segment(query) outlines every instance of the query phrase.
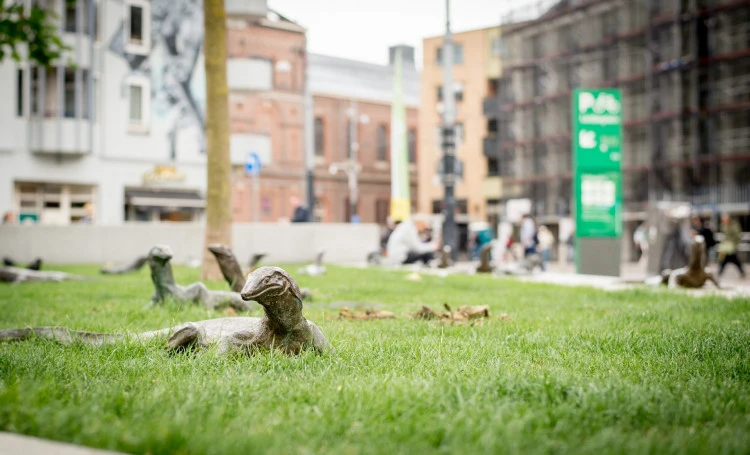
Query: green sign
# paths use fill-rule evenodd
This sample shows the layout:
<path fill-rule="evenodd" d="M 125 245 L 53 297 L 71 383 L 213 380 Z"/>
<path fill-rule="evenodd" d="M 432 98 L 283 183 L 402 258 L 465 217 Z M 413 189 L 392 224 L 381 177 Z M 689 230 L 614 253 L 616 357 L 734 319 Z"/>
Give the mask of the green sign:
<path fill-rule="evenodd" d="M 576 174 L 576 222 L 578 237 L 620 237 L 622 228 L 621 189 L 621 173 L 617 171 L 581 171 Z"/>
<path fill-rule="evenodd" d="M 622 149 L 622 111 L 621 92 L 617 89 L 576 89 L 573 94 L 572 106 L 573 110 L 572 116 L 573 120 L 574 183 L 576 216 L 576 237 L 620 237 L 622 229 L 622 180 L 621 171 Z"/>

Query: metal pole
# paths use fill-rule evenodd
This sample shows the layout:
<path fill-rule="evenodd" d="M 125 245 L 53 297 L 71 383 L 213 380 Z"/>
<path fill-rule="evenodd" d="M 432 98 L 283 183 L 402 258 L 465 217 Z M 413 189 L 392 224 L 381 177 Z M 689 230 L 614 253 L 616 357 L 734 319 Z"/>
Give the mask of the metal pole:
<path fill-rule="evenodd" d="M 443 244 L 451 247 L 451 254 L 455 261 L 457 248 L 455 213 L 455 197 L 454 193 L 455 171 L 454 167 L 455 155 L 455 103 L 452 72 L 453 58 L 453 46 L 450 28 L 450 0 L 446 0 L 446 30 L 442 54 L 443 54 L 444 81 L 443 88 L 443 104 L 444 108 L 443 117 L 443 133 L 444 171 L 445 175 L 444 186 L 444 211 Z"/>
<path fill-rule="evenodd" d="M 304 110 L 305 114 L 304 121 L 304 144 L 305 156 L 306 178 L 306 194 L 308 213 L 308 221 L 314 221 L 315 202 L 314 181 L 314 160 L 315 156 L 314 121 L 314 112 L 313 101 L 309 85 L 309 78 L 308 74 L 309 68 L 309 62 L 305 38 L 304 59 L 305 66 L 304 71 Z"/>
<path fill-rule="evenodd" d="M 259 175 L 257 171 L 252 173 L 251 178 L 252 182 L 253 202 L 253 222 L 260 222 L 260 196 Z"/>

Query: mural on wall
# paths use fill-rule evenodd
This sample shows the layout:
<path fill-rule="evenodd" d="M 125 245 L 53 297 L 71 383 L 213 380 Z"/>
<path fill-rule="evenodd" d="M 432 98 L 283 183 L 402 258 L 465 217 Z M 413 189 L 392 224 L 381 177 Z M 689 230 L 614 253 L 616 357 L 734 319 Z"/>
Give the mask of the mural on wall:
<path fill-rule="evenodd" d="M 172 160 L 179 158 L 186 159 L 205 155 L 205 75 L 203 53 L 203 0 L 152 0 L 151 4 L 151 49 L 148 56 L 135 55 L 125 52 L 125 21 L 121 23 L 109 44 L 109 50 L 123 58 L 133 74 L 149 76 L 151 80 L 151 135 L 166 147 Z"/>

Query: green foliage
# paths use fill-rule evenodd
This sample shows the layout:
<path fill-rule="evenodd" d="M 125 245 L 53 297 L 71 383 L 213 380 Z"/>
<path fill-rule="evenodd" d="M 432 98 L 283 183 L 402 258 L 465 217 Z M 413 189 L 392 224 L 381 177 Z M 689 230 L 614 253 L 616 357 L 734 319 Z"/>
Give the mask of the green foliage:
<path fill-rule="evenodd" d="M 127 343 L 96 348 L 82 345 L 64 347 L 41 339 L 0 345 L 0 429 L 132 453 L 595 453 L 746 453 L 750 443 L 750 300 L 711 297 L 697 298 L 666 290 L 604 291 L 533 284 L 481 276 L 424 277 L 422 281 L 406 281 L 404 272 L 331 268 L 325 277 L 299 277 L 300 285 L 313 289 L 315 301 L 305 304 L 305 315 L 319 325 L 336 349 L 332 354 L 289 357 L 274 353 L 253 356 L 221 356 L 211 350 L 197 355 L 167 355 L 160 343 Z M 94 283 L 49 283 L 0 286 L 0 328 L 59 324 L 73 329 L 122 332 L 153 329 L 184 321 L 222 316 L 197 307 L 164 306 L 144 310 L 152 290 L 147 269 L 133 275 L 104 277 Z M 444 302 L 453 306 L 489 304 L 494 317 L 482 326 L 444 325 L 405 318 L 425 303 L 436 309 Z M 400 316 L 397 320 L 341 321 L 336 318 L 340 306 L 366 301 Z M 180 284 L 197 280 L 200 271 L 178 267 L 174 272 Z M 66 272 L 95 274 L 93 267 L 65 267 Z M 226 284 L 217 282 L 209 287 L 226 290 Z M 508 312 L 513 322 L 496 317 Z"/>
<path fill-rule="evenodd" d="M 33 5 L 27 13 L 22 2 L 0 0 L 0 63 L 8 55 L 18 63 L 24 59 L 20 50 L 24 45 L 28 45 L 28 59 L 42 66 L 48 67 L 56 60 L 60 58 L 63 52 L 70 49 L 62 41 L 58 33 L 57 27 L 52 20 L 57 16 L 52 12 Z"/>

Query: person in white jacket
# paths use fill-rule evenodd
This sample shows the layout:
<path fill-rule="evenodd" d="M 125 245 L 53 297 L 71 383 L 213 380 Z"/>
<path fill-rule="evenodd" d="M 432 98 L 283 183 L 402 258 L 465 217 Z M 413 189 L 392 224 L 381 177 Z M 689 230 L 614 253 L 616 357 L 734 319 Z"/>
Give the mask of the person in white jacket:
<path fill-rule="evenodd" d="M 389 237 L 386 248 L 387 253 L 386 262 L 392 264 L 409 264 L 421 261 L 426 265 L 434 258 L 434 253 L 438 250 L 438 246 L 436 242 L 423 242 L 420 237 L 420 233 L 426 230 L 428 226 L 427 219 L 421 216 L 411 216 L 413 217 L 398 224 Z"/>

